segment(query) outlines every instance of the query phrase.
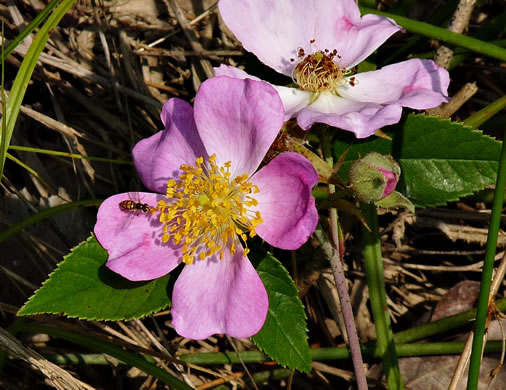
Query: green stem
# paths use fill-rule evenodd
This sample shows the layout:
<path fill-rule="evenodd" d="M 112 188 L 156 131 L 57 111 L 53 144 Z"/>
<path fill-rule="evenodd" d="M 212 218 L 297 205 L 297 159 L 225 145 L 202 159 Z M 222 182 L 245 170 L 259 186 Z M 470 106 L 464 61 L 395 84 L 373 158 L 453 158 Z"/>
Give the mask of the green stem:
<path fill-rule="evenodd" d="M 408 31 L 413 33 L 418 34 L 453 45 L 466 48 L 474 52 L 498 59 L 502 61 L 506 61 L 506 49 L 498 46 L 475 38 L 452 32 L 446 29 L 404 17 L 364 7 L 360 7 L 362 14 L 374 14 L 388 17 L 392 19 Z"/>
<path fill-rule="evenodd" d="M 488 120 L 493 116 L 499 112 L 506 107 L 506 96 L 503 96 L 474 114 L 470 116 L 462 122 L 465 125 L 472 127 L 473 129 L 476 128 Z"/>
<path fill-rule="evenodd" d="M 464 312 L 394 334 L 398 356 L 403 356 L 407 343 L 451 331 L 468 324 L 476 316 L 476 309 L 472 309 Z M 182 355 L 179 359 L 192 363 L 205 365 L 208 364 L 216 364 L 239 363 L 236 352 L 224 353 L 212 353 L 199 353 Z M 336 348 L 329 348 L 311 349 L 310 352 L 313 360 L 322 360 L 349 359 L 350 355 L 347 347 L 338 347 Z M 259 363 L 271 360 L 261 352 L 256 351 L 240 352 L 240 357 L 247 363 Z M 434 354 L 441 349 L 437 346 L 442 343 L 423 343 L 425 344 L 410 344 L 412 348 L 422 348 L 417 351 L 424 350 L 429 355 Z M 379 357 L 375 342 L 365 344 L 361 346 L 362 353 L 367 356 Z M 488 342 L 485 349 L 486 352 L 500 352 L 502 344 L 498 342 Z M 506 311 L 506 298 L 496 301 L 497 308 L 501 311 Z M 454 352 L 447 351 L 444 353 L 459 353 L 463 350 L 455 347 Z M 435 345 L 435 350 L 423 346 Z M 450 345 L 459 345 L 462 349 L 462 343 L 459 344 L 451 343 L 452 344 L 444 343 Z"/>
<path fill-rule="evenodd" d="M 195 353 L 184 354 L 179 356 L 180 360 L 185 362 L 203 366 L 210 365 L 239 364 L 243 361 L 245 363 L 251 364 L 268 362 L 272 360 L 260 351 L 245 351 L 238 354 L 235 352 L 217 352 Z M 464 348 L 465 342 L 461 341 L 454 342 L 428 343 L 396 344 L 397 353 L 399 357 L 427 356 L 438 355 L 460 354 Z M 313 361 L 345 360 L 350 358 L 350 350 L 346 347 L 328 347 L 326 348 L 318 348 L 310 350 L 310 354 Z M 381 355 L 375 344 L 365 344 L 361 346 L 362 355 L 379 359 Z M 486 345 L 485 352 L 490 353 L 494 353 L 501 352 L 502 346 L 502 341 L 489 341 Z"/>
<path fill-rule="evenodd" d="M 171 389 L 184 390 L 191 390 L 192 388 L 186 384 L 170 374 L 166 371 L 158 367 L 152 362 L 148 361 L 146 357 L 127 351 L 115 345 L 91 336 L 81 334 L 67 330 L 49 326 L 26 322 L 20 325 L 18 329 L 19 331 L 31 333 L 44 333 L 54 337 L 60 338 L 93 350 L 108 354 L 149 374 L 169 385 Z M 153 358 L 149 357 L 150 361 Z"/>
<path fill-rule="evenodd" d="M 388 388 L 391 390 L 404 388 L 400 371 L 392 329 L 388 310 L 384 278 L 383 263 L 379 233 L 378 220 L 376 208 L 375 204 L 362 204 L 362 210 L 363 216 L 371 230 L 370 231 L 363 227 L 362 231 L 364 246 L 363 252 L 371 305 L 376 331 L 377 348 L 382 359 L 384 370 L 387 380 Z"/>
<path fill-rule="evenodd" d="M 403 344 L 451 331 L 467 324 L 476 317 L 476 309 L 472 309 L 467 311 L 429 323 L 394 334 L 394 339 L 396 343 Z M 503 299 L 496 301 L 497 308 L 501 311 L 506 311 L 506 298 Z"/>
<path fill-rule="evenodd" d="M 501 152 L 500 160 L 489 227 L 480 288 L 480 292 L 478 300 L 477 311 L 470 362 L 467 389 L 472 390 L 477 389 L 481 362 L 482 349 L 489 304 L 489 296 L 492 279 L 494 261 L 497 245 L 497 241 L 501 219 L 501 214 L 504 202 L 504 190 L 506 183 L 506 147 L 503 140 Z"/>

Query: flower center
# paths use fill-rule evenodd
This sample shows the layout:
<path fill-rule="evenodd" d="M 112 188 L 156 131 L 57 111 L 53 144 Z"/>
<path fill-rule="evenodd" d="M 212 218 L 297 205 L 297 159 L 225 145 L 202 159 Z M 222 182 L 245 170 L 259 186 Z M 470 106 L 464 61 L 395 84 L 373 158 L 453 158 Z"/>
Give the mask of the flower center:
<path fill-rule="evenodd" d="M 344 77 L 347 73 L 346 68 L 341 68 L 336 63 L 334 59 L 339 57 L 336 50 L 330 51 L 326 49 L 323 51 L 318 51 L 309 55 L 305 55 L 304 49 L 299 49 L 298 54 L 300 61 L 295 67 L 293 71 L 292 77 L 294 81 L 301 89 L 317 93 L 317 92 L 330 91 L 334 92 L 343 81 Z"/>
<path fill-rule="evenodd" d="M 178 180 L 172 179 L 168 181 L 166 194 L 173 202 L 158 201 L 157 209 L 161 212 L 160 221 L 164 224 L 162 239 L 165 243 L 171 240 L 177 245 L 182 245 L 183 263 L 192 264 L 196 256 L 201 260 L 218 253 L 221 260 L 227 248 L 231 254 L 235 253 L 237 244 L 236 235 L 245 243 L 248 235 L 253 238 L 256 234 L 255 227 L 263 222 L 259 211 L 253 211 L 249 209 L 259 204 L 251 195 L 259 192 L 258 187 L 247 181 L 249 174 L 244 174 L 231 179 L 230 169 L 231 161 L 226 162 L 222 168 L 215 163 L 216 155 L 209 157 L 208 165 L 204 165 L 202 156 L 196 159 L 196 166 L 181 165 L 180 169 L 183 173 L 179 176 Z M 246 245 L 242 256 L 246 256 L 249 251 Z"/>

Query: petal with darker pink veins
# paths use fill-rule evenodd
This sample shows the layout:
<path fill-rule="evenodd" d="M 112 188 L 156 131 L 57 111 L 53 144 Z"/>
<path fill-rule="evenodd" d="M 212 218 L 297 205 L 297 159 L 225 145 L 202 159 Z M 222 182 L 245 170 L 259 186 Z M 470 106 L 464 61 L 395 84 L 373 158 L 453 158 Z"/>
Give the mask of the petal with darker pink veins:
<path fill-rule="evenodd" d="M 244 338 L 256 334 L 263 326 L 268 311 L 268 299 L 266 290 L 259 276 L 248 259 L 242 256 L 242 248 L 238 245 L 237 252 L 233 255 L 226 251 L 221 261 L 216 255 L 203 261 L 197 260 L 192 264 L 186 265 L 175 283 L 172 298 L 172 310 L 173 324 L 178 334 L 191 339 L 204 339 L 213 334 L 226 334 L 233 337 Z"/>
<path fill-rule="evenodd" d="M 245 173 L 250 174 L 255 172 L 283 125 L 284 114 L 283 105 L 279 96 L 275 89 L 267 83 L 248 79 L 238 79 L 225 76 L 218 76 L 205 81 L 201 86 L 196 96 L 194 105 L 195 119 L 201 139 L 209 155 L 216 154 L 216 164 L 222 167 L 227 160 L 231 162 L 231 178 Z"/>
<path fill-rule="evenodd" d="M 182 164 L 194 165 L 197 157 L 207 157 L 205 150 L 198 134 L 193 115 L 194 111 L 190 104 L 180 99 L 174 98 L 164 104 L 161 117 L 166 129 L 138 142 L 132 152 L 136 168 L 142 181 L 147 188 L 155 192 L 162 193 L 166 192 L 168 180 L 176 177 L 181 173 L 179 169 Z"/>
<path fill-rule="evenodd" d="M 129 210 L 120 206 L 120 202 L 131 200 L 137 203 L 145 204 L 151 207 L 156 207 L 157 202 L 164 197 L 159 194 L 138 192 L 134 195 L 127 193 L 118 194 L 108 198 L 101 204 L 97 216 L 97 222 L 94 229 L 95 236 L 103 248 L 107 250 L 109 256 L 105 266 L 128 279 L 134 281 L 151 280 L 165 275 L 174 269 L 180 262 L 180 250 L 169 243 L 165 244 L 161 242 L 162 225 L 159 221 L 159 213 L 133 209 Z"/>
<path fill-rule="evenodd" d="M 259 193 L 253 196 L 258 201 L 258 205 L 255 209 L 259 211 L 264 222 L 256 227 L 256 233 L 270 244 L 281 249 L 293 250 L 298 248 L 307 241 L 308 237 L 314 232 L 318 219 L 318 215 L 315 205 L 315 200 L 312 194 L 312 188 L 317 183 L 318 175 L 311 163 L 304 157 L 296 153 L 289 152 L 281 154 L 275 158 L 253 176 L 250 181 L 259 187 Z"/>

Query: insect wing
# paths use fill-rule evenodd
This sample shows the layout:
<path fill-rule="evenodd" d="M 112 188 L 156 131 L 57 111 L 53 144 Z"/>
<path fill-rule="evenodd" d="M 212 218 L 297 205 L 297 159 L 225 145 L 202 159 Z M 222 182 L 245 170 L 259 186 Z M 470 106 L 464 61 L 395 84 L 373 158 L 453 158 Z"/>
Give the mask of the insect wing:
<path fill-rule="evenodd" d="M 119 208 L 120 206 L 122 212 L 128 214 L 124 219 L 123 225 L 121 228 L 121 232 L 127 230 L 136 216 L 143 212 L 138 209 L 137 205 L 140 204 L 141 198 L 139 192 L 128 192 L 128 199 L 123 200 L 119 204 Z"/>

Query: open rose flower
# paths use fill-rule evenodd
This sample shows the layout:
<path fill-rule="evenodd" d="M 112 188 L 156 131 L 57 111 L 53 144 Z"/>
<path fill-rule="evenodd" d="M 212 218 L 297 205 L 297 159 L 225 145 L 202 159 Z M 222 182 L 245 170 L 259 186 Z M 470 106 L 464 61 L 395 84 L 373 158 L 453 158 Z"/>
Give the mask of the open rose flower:
<path fill-rule="evenodd" d="M 144 185 L 154 193 L 138 193 L 138 199 L 132 199 L 128 193 L 114 195 L 103 202 L 98 212 L 95 236 L 109 254 L 106 266 L 130 280 L 137 281 L 154 279 L 167 274 L 180 264 L 186 263 L 174 286 L 172 298 L 172 314 L 174 327 L 180 335 L 194 339 L 203 339 L 215 333 L 224 333 L 236 337 L 249 337 L 260 330 L 265 320 L 268 308 L 267 294 L 262 282 L 247 257 L 248 249 L 243 245 L 247 238 L 257 234 L 272 245 L 284 249 L 295 249 L 301 246 L 315 229 L 318 217 L 311 188 L 317 183 L 317 174 L 308 160 L 296 153 L 283 153 L 257 171 L 261 162 L 283 123 L 283 105 L 276 91 L 268 83 L 225 77 L 215 77 L 203 83 L 196 96 L 194 106 L 175 98 L 165 103 L 161 117 L 166 129 L 138 143 L 133 150 L 134 162 Z"/>
<path fill-rule="evenodd" d="M 361 17 L 358 7 L 353 0 L 219 0 L 219 9 L 225 23 L 242 43 L 245 49 L 253 53 L 264 63 L 278 72 L 292 78 L 299 88 L 275 86 L 283 101 L 287 120 L 295 116 L 300 127 L 307 131 L 316 121 L 354 132 L 357 138 L 369 137 L 380 127 L 396 123 L 400 120 L 403 106 L 415 109 L 425 109 L 435 107 L 447 101 L 448 72 L 430 60 L 414 59 L 386 66 L 379 70 L 351 75 L 351 69 L 365 59 L 393 34 L 402 29 L 392 19 L 370 14 Z M 223 65 L 215 70 L 217 75 L 226 75 L 239 78 L 256 78 L 234 67 Z"/>

